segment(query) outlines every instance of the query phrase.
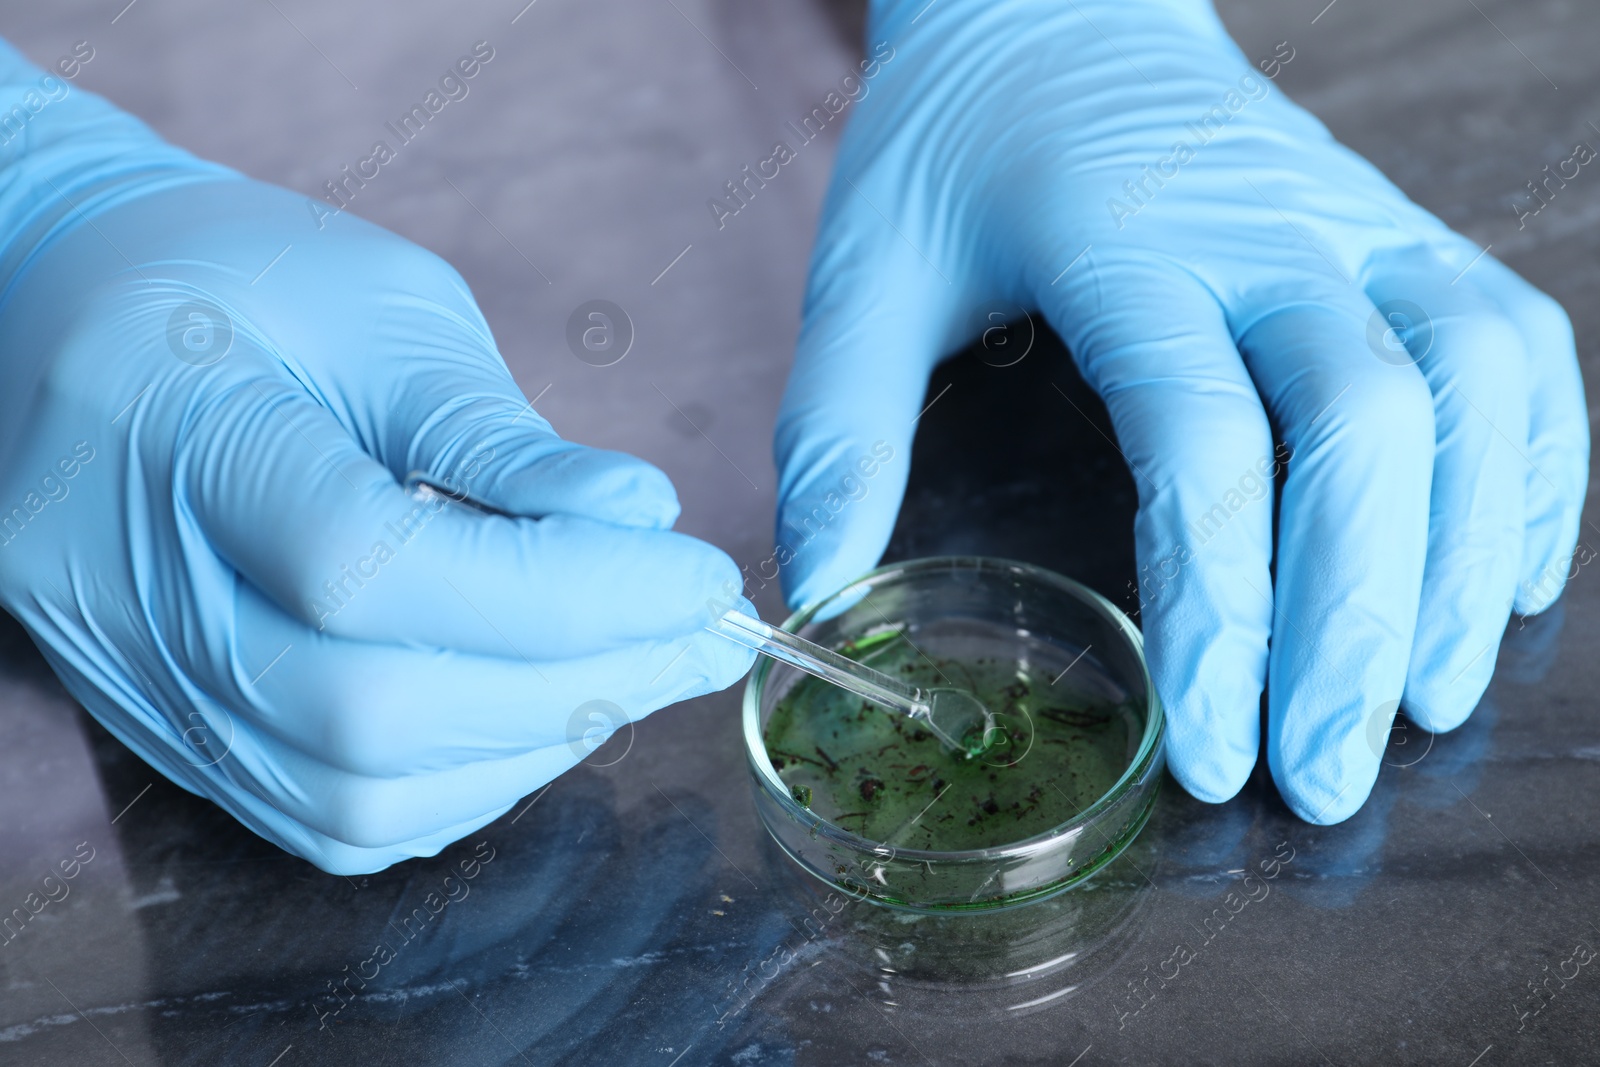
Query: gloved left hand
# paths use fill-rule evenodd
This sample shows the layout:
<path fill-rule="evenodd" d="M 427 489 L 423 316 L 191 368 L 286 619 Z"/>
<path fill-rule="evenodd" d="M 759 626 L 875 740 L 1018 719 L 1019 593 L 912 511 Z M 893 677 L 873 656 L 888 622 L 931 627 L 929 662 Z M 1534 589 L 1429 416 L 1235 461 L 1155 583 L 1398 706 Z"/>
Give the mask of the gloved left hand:
<path fill-rule="evenodd" d="M 259 834 L 333 872 L 358 873 L 440 850 L 583 758 L 605 733 L 656 708 L 734 683 L 753 656 L 705 629 L 709 601 L 736 598 L 738 568 L 714 546 L 669 531 L 679 506 L 667 477 L 640 459 L 562 441 L 517 389 L 463 280 L 441 259 L 376 226 L 188 156 L 93 95 L 74 91 L 40 109 L 0 180 L 0 602 L 23 622 L 74 696 L 129 747 L 182 787 L 211 798 Z M 411 472 L 525 519 L 485 515 L 406 494 L 400 482 Z M 41 74 L 0 44 L 0 94 L 22 96 Z"/>
<path fill-rule="evenodd" d="M 1041 309 L 1108 408 L 1138 488 L 1142 620 L 1153 677 L 1168 709 L 1169 767 L 1195 796 L 1221 802 L 1238 792 L 1261 752 L 1260 693 L 1269 690 L 1268 762 L 1285 801 L 1304 818 L 1333 823 L 1354 813 L 1371 789 L 1396 706 L 1433 731 L 1461 724 L 1484 693 L 1509 611 L 1542 611 L 1568 576 L 1587 478 L 1588 422 L 1570 326 L 1560 306 L 1408 199 L 1267 78 L 1292 57 L 1293 43 L 1255 63 L 1240 53 L 1207 3 L 1191 0 L 874 0 L 869 21 L 870 81 L 847 127 L 816 243 L 798 353 L 778 424 L 779 541 L 795 549 L 782 575 L 792 604 L 823 596 L 873 565 L 887 542 L 908 466 L 902 460 L 880 472 L 870 494 L 840 508 L 838 489 L 880 441 L 906 460 L 931 366 L 1007 315 Z M 1289 463 L 1275 532 L 1271 481 Z M 1064 399 L 1060 419 L 1080 419 Z"/>

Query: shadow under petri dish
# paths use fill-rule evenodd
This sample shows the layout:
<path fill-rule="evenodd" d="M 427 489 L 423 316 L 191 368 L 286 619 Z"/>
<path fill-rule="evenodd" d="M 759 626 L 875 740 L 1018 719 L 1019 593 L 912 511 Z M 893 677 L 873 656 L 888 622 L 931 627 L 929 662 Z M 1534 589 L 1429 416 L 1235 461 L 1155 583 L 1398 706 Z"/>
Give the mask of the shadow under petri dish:
<path fill-rule="evenodd" d="M 921 913 L 875 906 L 864 899 L 844 896 L 796 868 L 775 844 L 764 852 L 775 903 L 831 970 L 848 974 L 855 988 L 918 1022 L 989 1015 L 1014 1017 L 1062 1005 L 1115 971 L 1144 930 L 1144 916 L 1155 894 L 1149 876 L 1160 877 L 1161 857 L 1154 845 L 1140 838 L 1125 851 L 1126 862 L 1107 867 L 1069 893 L 1058 894 L 1027 908 L 955 913 Z"/>

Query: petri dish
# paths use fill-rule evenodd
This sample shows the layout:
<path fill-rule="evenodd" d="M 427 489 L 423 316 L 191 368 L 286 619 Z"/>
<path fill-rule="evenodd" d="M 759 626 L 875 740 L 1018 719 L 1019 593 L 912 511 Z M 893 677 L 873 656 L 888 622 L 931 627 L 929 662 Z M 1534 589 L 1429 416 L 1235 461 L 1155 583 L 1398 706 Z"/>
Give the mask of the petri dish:
<path fill-rule="evenodd" d="M 980 911 L 1013 907 L 1053 896 L 1085 880 L 1122 852 L 1149 820 L 1163 772 L 1163 711 L 1145 665 L 1141 633 L 1114 605 L 1080 583 L 1027 563 L 980 557 L 938 557 L 881 567 L 788 618 L 784 628 L 878 668 L 923 684 L 962 684 L 987 702 L 1005 733 L 988 752 L 972 760 L 942 748 L 909 720 L 882 711 L 784 664 L 765 659 L 754 671 L 744 693 L 743 730 L 757 810 L 771 837 L 804 871 L 852 896 L 912 912 Z"/>

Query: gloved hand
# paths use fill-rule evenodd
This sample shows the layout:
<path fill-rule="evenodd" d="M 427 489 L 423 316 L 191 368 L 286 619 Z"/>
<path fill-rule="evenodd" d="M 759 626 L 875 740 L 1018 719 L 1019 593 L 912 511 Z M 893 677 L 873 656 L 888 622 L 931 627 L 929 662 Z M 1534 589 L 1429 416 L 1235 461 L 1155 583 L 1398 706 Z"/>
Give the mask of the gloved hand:
<path fill-rule="evenodd" d="M 90 93 L 52 90 L 0 181 L 0 589 L 0 600 L 25 625 L 71 692 L 116 736 L 178 785 L 212 799 L 257 833 L 335 873 L 370 872 L 406 857 L 433 854 L 580 760 L 607 729 L 675 701 L 730 685 L 749 668 L 750 653 L 704 630 L 708 602 L 739 586 L 736 565 L 713 546 L 669 531 L 679 507 L 667 477 L 643 461 L 562 441 L 517 389 L 465 284 L 441 259 L 379 228 L 186 155 Z M 524 518 L 495 517 L 405 493 L 400 482 L 410 471 Z M 0 45 L 0 100 L 23 95 L 41 74 Z"/>
<path fill-rule="evenodd" d="M 1170 716 L 1169 762 L 1178 780 L 1200 799 L 1223 802 L 1241 788 L 1260 751 L 1259 694 L 1269 689 L 1267 756 L 1281 794 L 1301 817 L 1326 824 L 1349 817 L 1371 790 L 1396 702 L 1428 730 L 1449 730 L 1465 720 L 1485 689 L 1507 613 L 1542 610 L 1567 576 L 1587 479 L 1587 418 L 1569 322 L 1557 304 L 1413 203 L 1271 83 L 1293 43 L 1253 64 L 1199 0 L 881 0 L 871 6 L 868 42 L 880 64 L 846 129 L 815 249 L 796 361 L 777 426 L 780 543 L 804 545 L 784 572 L 786 595 L 796 605 L 828 592 L 873 564 L 889 539 L 907 464 L 887 464 L 864 500 L 828 503 L 850 465 L 880 439 L 906 458 L 931 365 L 975 338 L 990 309 L 1040 309 L 1107 406 L 1138 487 L 1142 618 L 1153 674 Z M 796 532 L 817 506 L 838 512 L 808 542 Z M 1287 458 L 1277 541 L 1273 540 L 1272 476 Z"/>

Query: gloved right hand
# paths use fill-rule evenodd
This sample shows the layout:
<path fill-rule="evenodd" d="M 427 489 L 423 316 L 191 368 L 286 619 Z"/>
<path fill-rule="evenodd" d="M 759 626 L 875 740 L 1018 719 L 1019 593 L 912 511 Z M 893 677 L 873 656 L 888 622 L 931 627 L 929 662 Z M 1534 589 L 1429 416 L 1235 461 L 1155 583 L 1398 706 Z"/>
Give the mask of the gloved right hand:
<path fill-rule="evenodd" d="M 166 145 L 142 124 L 86 93 L 70 89 L 29 118 L 25 141 L 0 176 L 0 572 L 0 602 L 25 625 L 69 690 L 116 736 L 175 783 L 216 802 L 257 833 L 333 873 L 371 872 L 410 856 L 428 855 L 489 821 L 586 755 L 604 732 L 670 703 L 730 685 L 748 669 L 752 654 L 705 629 L 709 606 L 741 584 L 734 562 L 713 546 L 669 531 L 679 507 L 667 477 L 639 459 L 564 442 L 518 391 L 463 280 L 436 256 L 346 213 L 330 218 L 294 194 L 249 180 Z M 525 519 L 485 515 L 408 495 L 400 483 L 411 471 Z M 41 73 L 0 43 L 0 89 L 9 99 L 40 83 Z"/>

